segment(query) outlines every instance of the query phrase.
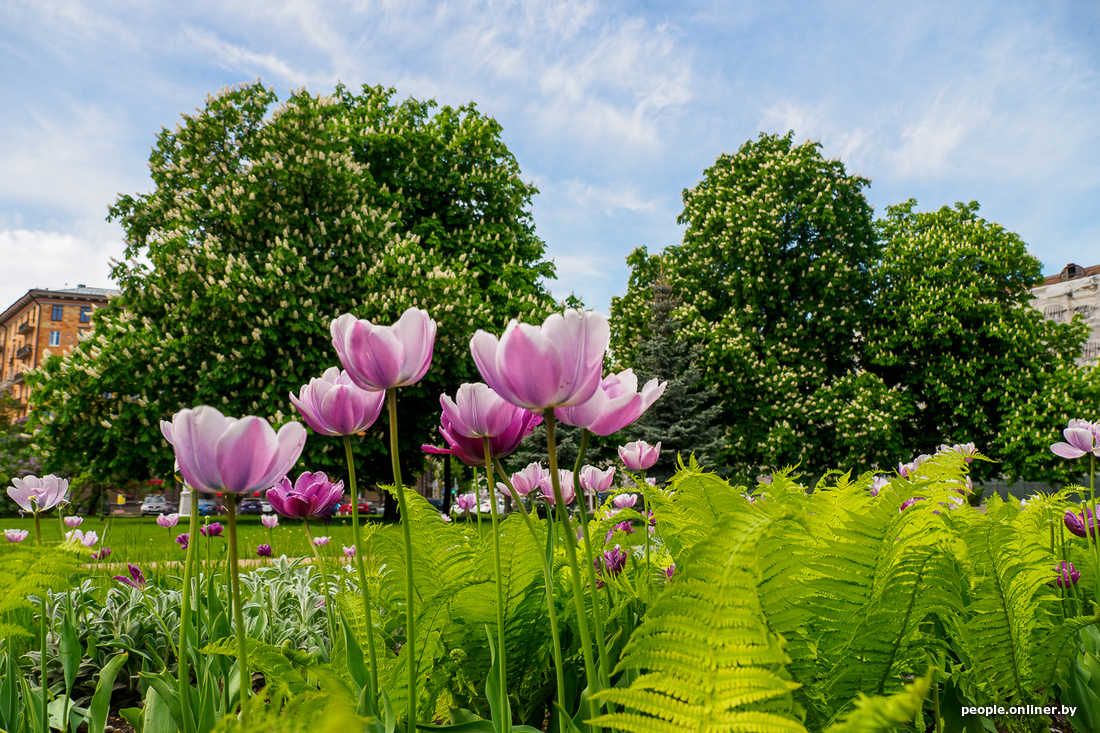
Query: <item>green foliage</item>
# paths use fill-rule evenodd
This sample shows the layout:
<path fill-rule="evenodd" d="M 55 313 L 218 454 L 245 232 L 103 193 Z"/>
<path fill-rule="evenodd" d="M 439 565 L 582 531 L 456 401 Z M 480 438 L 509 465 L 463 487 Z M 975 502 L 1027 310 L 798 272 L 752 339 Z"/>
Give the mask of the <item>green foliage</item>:
<path fill-rule="evenodd" d="M 1003 472 L 1012 477 L 1063 482 L 1073 477 L 1072 466 L 1047 450 L 1069 418 L 1097 418 L 1093 406 L 1100 400 L 1100 382 L 1094 370 L 1074 366 L 1088 331 L 1080 321 L 1067 324 L 1047 320 L 1030 303 L 1032 286 L 1041 281 L 1040 264 L 1018 235 L 980 217 L 977 201 L 918 213 L 915 199 L 889 208 L 877 225 L 884 249 L 875 267 L 875 313 L 861 327 L 866 336 L 867 365 L 892 388 L 901 389 L 912 408 L 900 427 L 906 444 L 920 452 L 930 452 L 941 444 L 972 442 L 1004 463 L 977 468 L 984 477 Z"/>
<path fill-rule="evenodd" d="M 825 733 L 891 733 L 910 724 L 918 714 L 931 686 L 931 676 L 928 675 L 905 687 L 903 691 L 886 698 L 873 698 L 860 694 L 853 711 L 841 722 L 829 727 Z"/>
<path fill-rule="evenodd" d="M 32 377 L 38 442 L 55 463 L 81 465 L 95 477 L 167 475 L 173 462 L 156 425 L 180 408 L 209 403 L 230 415 L 259 414 L 279 425 L 294 416 L 286 395 L 339 362 L 330 344 L 329 321 L 344 312 L 387 324 L 412 305 L 428 308 L 439 324 L 433 367 L 424 381 L 401 392 L 401 453 L 414 469 L 420 462 L 419 444 L 432 439 L 438 420 L 438 396 L 475 377 L 466 337 L 477 327 L 499 330 L 510 317 L 541 318 L 553 303 L 538 279 L 553 276 L 527 210 L 536 189 L 520 180 L 518 165 L 501 140 L 501 127 L 470 104 L 456 109 L 410 99 L 397 103 L 394 89 L 365 87 L 359 96 L 341 86 L 327 97 L 300 91 L 277 107 L 275 95 L 257 83 L 223 91 L 174 130 L 161 131 L 149 162 L 155 189 L 146 195 L 123 196 L 110 212 L 127 234 L 126 258 L 113 271 L 122 295 L 93 316 L 93 333 L 67 356 L 49 359 Z M 355 444 L 363 483 L 380 479 L 390 470 L 381 423 Z M 302 458 L 307 467 L 340 476 L 343 453 L 336 441 L 310 440 Z"/>
<path fill-rule="evenodd" d="M 688 226 L 682 244 L 667 248 L 657 259 L 640 250 L 630 260 L 634 270 L 628 295 L 612 300 L 613 354 L 622 367 L 636 364 L 636 345 L 648 335 L 648 293 L 660 273 L 681 303 L 673 315 L 682 325 L 677 338 L 701 345 L 700 367 L 717 393 L 727 434 L 723 459 L 734 476 L 753 480 L 762 470 L 800 462 L 804 469 L 821 474 L 830 466 L 863 467 L 891 462 L 902 450 L 894 429 L 903 405 L 899 393 L 860 367 L 860 329 L 871 309 L 872 284 L 870 267 L 879 254 L 869 206 L 862 193 L 869 181 L 847 173 L 840 161 L 824 159 L 817 143 L 794 144 L 792 132 L 785 136 L 765 135 L 742 146 L 736 154 L 720 156 L 696 187 L 684 192 L 684 210 L 678 221 Z"/>
<path fill-rule="evenodd" d="M 714 467 L 721 450 L 723 433 L 716 419 L 721 411 L 714 388 L 703 384 L 698 364 L 702 349 L 685 341 L 674 340 L 679 325 L 670 315 L 677 304 L 667 283 L 659 279 L 653 286 L 652 318 L 649 325 L 650 337 L 638 344 L 633 367 L 640 385 L 654 378 L 667 382 L 666 388 L 657 405 L 647 411 L 634 423 L 622 431 L 625 441 L 642 440 L 652 445 L 661 443 L 662 451 L 657 463 L 647 471 L 647 477 L 653 477 L 662 483 L 673 476 L 680 455 L 694 455 L 699 463 Z"/>
<path fill-rule="evenodd" d="M 18 417 L 21 407 L 19 401 L 6 394 L 0 393 L 0 486 L 9 486 L 13 478 L 38 473 L 40 464 L 38 457 L 33 451 L 30 438 L 27 432 L 26 420 Z M 0 494 L 0 516 L 17 511 L 18 507 L 5 494 Z"/>
<path fill-rule="evenodd" d="M 42 546 L 35 544 L 29 539 L 21 543 L 4 548 L 6 552 L 0 553 L 0 577 L 7 579 L 0 589 L 0 639 L 9 639 L 13 637 L 34 638 L 37 634 L 37 629 L 32 623 L 32 614 L 37 608 L 30 598 L 35 597 L 41 598 L 51 589 L 68 586 L 73 576 L 84 572 L 83 555 L 70 546 Z"/>
<path fill-rule="evenodd" d="M 595 722 L 633 732 L 753 730 L 760 731 L 802 731 L 791 691 L 799 686 L 785 677 L 784 665 L 789 661 L 780 639 L 766 627 L 756 592 L 755 553 L 757 542 L 775 520 L 740 501 L 744 506 L 716 526 L 713 533 L 689 550 L 675 582 L 661 595 L 629 642 L 615 671 L 637 670 L 640 674 L 628 689 L 610 689 L 595 697 L 627 709 L 598 717 Z"/>

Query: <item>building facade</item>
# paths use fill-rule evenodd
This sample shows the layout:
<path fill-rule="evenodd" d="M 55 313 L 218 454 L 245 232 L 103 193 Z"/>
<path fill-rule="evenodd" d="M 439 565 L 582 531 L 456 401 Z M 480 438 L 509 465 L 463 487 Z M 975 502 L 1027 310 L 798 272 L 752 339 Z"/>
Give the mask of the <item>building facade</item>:
<path fill-rule="evenodd" d="M 79 285 L 73 289 L 58 290 L 32 289 L 0 314 L 0 350 L 3 360 L 0 364 L 0 393 L 10 394 L 22 403 L 21 417 L 27 416 L 29 389 L 24 380 L 24 374 L 37 367 L 51 354 L 62 354 L 71 351 L 81 337 L 82 333 L 90 330 L 92 313 L 96 308 L 104 306 L 117 291 Z"/>
<path fill-rule="evenodd" d="M 1079 365 L 1096 365 L 1100 356 L 1100 265 L 1083 267 L 1070 263 L 1058 274 L 1046 278 L 1044 283 L 1032 289 L 1032 305 L 1048 319 L 1067 323 L 1079 314 L 1090 329 L 1090 334 L 1077 361 Z"/>

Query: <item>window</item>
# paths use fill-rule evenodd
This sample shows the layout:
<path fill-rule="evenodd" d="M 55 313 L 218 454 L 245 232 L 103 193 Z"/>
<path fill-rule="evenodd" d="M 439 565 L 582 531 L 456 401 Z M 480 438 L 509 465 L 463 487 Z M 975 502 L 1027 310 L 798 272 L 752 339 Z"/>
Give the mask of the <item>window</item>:
<path fill-rule="evenodd" d="M 52 305 L 52 314 L 51 319 L 54 321 L 59 321 L 63 319 L 63 314 L 64 306 L 58 305 Z"/>
<path fill-rule="evenodd" d="M 79 320 L 82 323 L 89 323 L 91 314 L 91 307 L 89 306 L 80 307 Z"/>
<path fill-rule="evenodd" d="M 1084 345 L 1082 357 L 1086 360 L 1092 360 L 1100 357 L 1100 341 L 1089 341 Z"/>
<path fill-rule="evenodd" d="M 57 330 L 51 330 L 49 334 L 49 346 L 60 346 L 61 342 L 61 332 Z"/>
<path fill-rule="evenodd" d="M 1046 305 L 1043 311 L 1044 317 L 1050 320 L 1062 320 L 1064 316 L 1066 309 L 1064 306 L 1056 304 Z"/>

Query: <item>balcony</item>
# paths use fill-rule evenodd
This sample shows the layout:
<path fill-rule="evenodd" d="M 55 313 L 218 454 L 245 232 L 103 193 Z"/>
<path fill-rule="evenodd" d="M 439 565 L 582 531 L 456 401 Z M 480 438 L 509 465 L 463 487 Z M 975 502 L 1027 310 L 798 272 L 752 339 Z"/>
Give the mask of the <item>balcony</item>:
<path fill-rule="evenodd" d="M 5 394 L 11 391 L 14 384 L 14 379 L 7 379 L 0 382 L 0 394 Z"/>
<path fill-rule="evenodd" d="M 12 380 L 14 385 L 20 385 L 24 384 L 24 376 L 23 372 L 18 372 L 20 373 L 15 374 Z"/>
<path fill-rule="evenodd" d="M 33 331 L 35 327 L 35 325 L 29 321 L 25 321 L 17 327 L 16 332 L 19 335 L 25 335 Z"/>
<path fill-rule="evenodd" d="M 15 352 L 15 358 L 20 360 L 24 360 L 30 356 L 33 352 L 32 346 L 29 344 L 25 344 Z"/>

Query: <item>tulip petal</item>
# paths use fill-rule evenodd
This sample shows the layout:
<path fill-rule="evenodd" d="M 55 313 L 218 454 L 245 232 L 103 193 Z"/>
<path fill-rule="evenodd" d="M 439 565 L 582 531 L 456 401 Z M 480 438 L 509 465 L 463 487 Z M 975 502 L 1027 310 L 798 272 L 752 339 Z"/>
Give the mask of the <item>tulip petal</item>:
<path fill-rule="evenodd" d="M 541 330 L 528 324 L 510 324 L 501 340 L 496 357 L 497 370 L 508 389 L 514 396 L 513 404 L 539 411 L 556 404 L 564 368 L 561 354 L 550 338 L 545 337 Z"/>
<path fill-rule="evenodd" d="M 273 430 L 266 420 L 253 416 L 247 416 L 228 428 L 218 441 L 217 448 L 217 466 L 221 476 L 222 488 L 230 493 L 244 493 L 258 486 L 261 479 L 268 470 L 277 454 L 278 446 Z"/>
<path fill-rule="evenodd" d="M 392 328 L 396 338 L 401 343 L 402 359 L 401 368 L 394 386 L 407 386 L 419 382 L 430 366 L 432 358 L 437 329 L 437 324 L 426 311 L 411 306 L 402 315 Z"/>
<path fill-rule="evenodd" d="M 1085 451 L 1080 450 L 1071 445 L 1063 442 L 1059 442 L 1050 446 L 1050 450 L 1057 455 L 1063 458 L 1070 459 L 1078 458 L 1085 455 Z"/>
<path fill-rule="evenodd" d="M 210 492 L 217 492 L 223 487 L 217 464 L 217 443 L 231 421 L 215 408 L 203 405 L 193 409 L 182 410 L 174 416 L 172 433 L 176 457 L 185 480 L 194 488 Z"/>

